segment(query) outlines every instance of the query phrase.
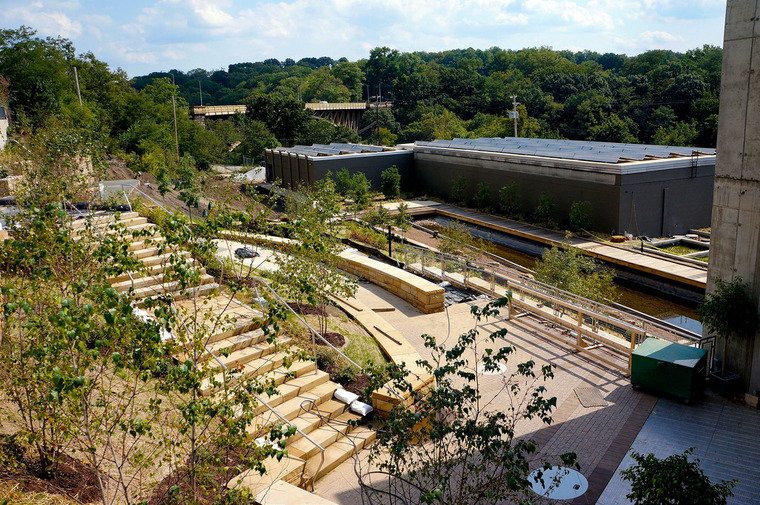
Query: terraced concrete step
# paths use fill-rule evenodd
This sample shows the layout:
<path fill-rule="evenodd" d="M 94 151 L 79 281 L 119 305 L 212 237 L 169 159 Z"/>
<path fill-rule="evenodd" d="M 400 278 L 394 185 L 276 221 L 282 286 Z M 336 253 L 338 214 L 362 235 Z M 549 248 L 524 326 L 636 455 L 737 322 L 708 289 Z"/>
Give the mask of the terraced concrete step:
<path fill-rule="evenodd" d="M 331 399 L 322 403 L 315 408 L 311 405 L 305 405 L 312 410 L 308 411 L 302 411 L 291 421 L 300 431 L 293 435 L 290 439 L 290 441 L 298 440 L 302 436 L 300 432 L 308 434 L 324 424 L 324 418 L 330 419 L 335 418 L 347 412 L 348 406 L 340 401 Z"/>
<path fill-rule="evenodd" d="M 163 274 L 163 270 L 159 270 L 155 275 L 144 276 L 125 280 L 113 283 L 110 285 L 119 292 L 127 292 L 132 286 L 136 290 L 148 287 L 161 285 L 165 283 L 165 278 Z M 205 268 L 201 268 L 199 272 L 201 276 L 206 274 Z"/>
<path fill-rule="evenodd" d="M 292 339 L 288 337 L 280 337 L 271 343 L 265 340 L 259 343 L 253 344 L 233 352 L 226 357 L 217 353 L 217 359 L 210 359 L 208 363 L 210 367 L 216 368 L 220 368 L 222 364 L 231 370 L 239 369 L 244 365 L 252 361 L 275 352 L 291 343 Z"/>
<path fill-rule="evenodd" d="M 268 336 L 261 327 L 256 329 L 231 336 L 207 344 L 208 351 L 220 357 L 224 352 L 231 353 L 252 345 L 264 342 Z M 210 358 L 210 355 L 206 355 L 204 359 Z"/>
<path fill-rule="evenodd" d="M 71 223 L 71 228 L 76 229 L 85 228 L 88 221 L 94 226 L 111 224 L 111 223 L 116 222 L 116 213 L 102 213 L 100 214 L 89 214 L 85 217 L 81 217 L 74 219 Z M 120 221 L 118 222 L 125 222 L 137 218 L 141 218 L 137 212 L 123 212 L 119 213 Z"/>
<path fill-rule="evenodd" d="M 282 352 L 277 352 L 256 359 L 244 365 L 242 370 L 237 371 L 234 375 L 235 382 L 244 380 L 250 377 L 262 375 L 283 365 L 283 362 L 289 357 L 288 353 Z M 212 386 L 212 382 L 223 382 L 224 376 L 224 372 L 219 372 L 213 376 L 213 381 L 208 378 L 203 380 L 201 386 L 201 390 L 204 395 L 209 395 L 220 387 Z"/>
<path fill-rule="evenodd" d="M 347 435 L 348 439 L 345 437 L 341 437 L 325 449 L 325 455 L 324 462 L 320 467 L 321 457 L 318 456 L 307 460 L 306 468 L 306 472 L 309 477 L 314 476 L 316 481 L 335 468 L 358 451 L 372 443 L 376 437 L 376 431 L 365 427 L 359 427 Z"/>
<path fill-rule="evenodd" d="M 171 264 L 171 259 L 172 255 L 184 258 L 185 261 L 191 261 L 190 254 L 188 251 L 178 250 L 171 248 L 165 248 L 163 253 L 158 254 L 159 248 L 151 248 L 155 254 L 151 255 L 142 255 L 135 253 L 135 256 L 142 261 L 145 266 L 152 266 L 158 264 Z"/>
<path fill-rule="evenodd" d="M 312 400 L 319 404 L 331 398 L 337 385 L 329 381 L 329 374 L 319 370 L 286 381 L 277 387 L 278 393 L 271 396 L 263 395 L 264 401 L 271 407 L 275 407 L 281 415 L 290 420 L 294 419 L 301 409 L 301 403 L 305 400 Z M 268 411 L 267 405 L 259 405 L 253 410 L 254 416 Z"/>
<path fill-rule="evenodd" d="M 128 251 L 136 251 L 151 247 L 155 247 L 156 244 L 165 242 L 166 238 L 159 234 L 161 233 L 156 232 L 155 234 L 149 237 L 145 237 L 140 240 L 136 240 L 131 242 L 129 246 Z"/>
<path fill-rule="evenodd" d="M 296 440 L 289 439 L 286 448 L 291 455 L 307 460 L 318 455 L 320 451 L 318 444 L 325 449 L 356 428 L 347 423 L 358 420 L 361 417 L 350 412 L 346 412 L 341 415 L 307 434 L 309 438 L 301 437 Z"/>
<path fill-rule="evenodd" d="M 278 461 L 273 458 L 268 458 L 264 463 L 266 470 L 264 476 L 254 470 L 247 470 L 233 480 L 234 486 L 238 488 L 246 487 L 250 489 L 253 495 L 258 495 L 271 487 L 275 482 L 279 480 L 298 486 L 300 486 L 303 480 L 306 462 L 302 459 L 291 456 L 287 456 Z"/>
<path fill-rule="evenodd" d="M 153 264 L 149 266 L 144 270 L 140 271 L 133 271 L 116 276 L 109 279 L 108 280 L 112 285 L 133 279 L 139 279 L 139 278 L 155 276 L 164 272 L 173 265 L 167 261 Z M 184 261 L 190 266 L 194 266 L 197 265 L 197 261 L 192 258 L 188 258 Z"/>
<path fill-rule="evenodd" d="M 178 291 L 180 287 L 180 283 L 177 280 L 160 284 L 147 286 L 137 289 L 132 293 L 135 298 L 142 298 Z M 188 289 L 189 292 L 195 292 L 191 289 L 207 285 L 215 284 L 215 278 L 205 273 L 201 276 L 199 284 Z"/>
<path fill-rule="evenodd" d="M 158 229 L 155 224 L 147 222 L 147 218 L 139 217 L 125 221 L 114 221 L 101 225 L 97 225 L 92 228 L 92 233 L 96 236 L 101 235 L 120 233 L 124 233 L 126 237 L 132 237 L 134 233 L 141 232 L 147 229 L 147 233 L 151 233 Z M 89 230 L 83 226 L 72 231 L 73 235 L 77 236 L 81 236 Z"/>

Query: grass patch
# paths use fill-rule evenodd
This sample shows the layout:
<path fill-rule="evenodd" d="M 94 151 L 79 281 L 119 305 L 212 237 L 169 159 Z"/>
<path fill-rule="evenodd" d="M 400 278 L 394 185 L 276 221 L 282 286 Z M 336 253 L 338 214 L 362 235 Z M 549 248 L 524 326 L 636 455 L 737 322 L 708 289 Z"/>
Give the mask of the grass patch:
<path fill-rule="evenodd" d="M 663 248 L 661 250 L 668 253 L 678 255 L 684 255 L 700 251 L 700 249 L 697 249 L 686 246 L 680 245 L 676 245 Z"/>

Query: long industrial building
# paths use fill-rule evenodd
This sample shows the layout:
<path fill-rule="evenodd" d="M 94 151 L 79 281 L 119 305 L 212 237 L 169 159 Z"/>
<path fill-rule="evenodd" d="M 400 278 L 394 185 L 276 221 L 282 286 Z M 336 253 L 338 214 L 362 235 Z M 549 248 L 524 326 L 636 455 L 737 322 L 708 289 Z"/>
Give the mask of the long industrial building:
<path fill-rule="evenodd" d="M 521 212 L 527 216 L 536 208 L 541 194 L 545 193 L 554 204 L 554 219 L 561 224 L 567 221 L 571 205 L 577 201 L 590 201 L 593 208 L 593 227 L 599 231 L 654 236 L 665 236 L 687 232 L 690 228 L 710 227 L 715 161 L 715 149 L 529 138 L 480 138 L 420 142 L 388 148 L 353 144 L 338 144 L 271 149 L 266 151 L 267 177 L 269 181 L 280 179 L 286 187 L 294 186 L 300 181 L 307 184 L 345 168 L 351 173 L 364 172 L 375 190 L 379 189 L 380 175 L 384 169 L 396 164 L 401 173 L 403 190 L 450 199 L 454 181 L 464 176 L 467 183 L 467 194 L 471 198 L 481 183 L 488 186 L 496 207 L 500 187 L 516 183 Z"/>

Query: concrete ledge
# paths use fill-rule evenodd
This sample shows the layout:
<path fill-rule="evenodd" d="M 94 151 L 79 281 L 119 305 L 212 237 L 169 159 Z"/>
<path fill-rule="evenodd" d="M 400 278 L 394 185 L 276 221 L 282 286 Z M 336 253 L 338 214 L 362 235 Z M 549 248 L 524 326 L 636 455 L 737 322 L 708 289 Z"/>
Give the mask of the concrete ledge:
<path fill-rule="evenodd" d="M 340 267 L 351 274 L 368 279 L 371 282 L 400 297 L 423 312 L 428 313 L 442 312 L 444 308 L 444 289 L 431 282 L 399 268 L 374 260 L 352 250 L 347 250 L 340 254 Z"/>

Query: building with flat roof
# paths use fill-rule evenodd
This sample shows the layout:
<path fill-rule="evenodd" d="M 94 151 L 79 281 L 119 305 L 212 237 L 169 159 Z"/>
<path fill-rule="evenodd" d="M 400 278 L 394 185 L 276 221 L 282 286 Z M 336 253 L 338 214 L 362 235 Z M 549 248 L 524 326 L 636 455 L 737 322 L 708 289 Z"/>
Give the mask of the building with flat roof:
<path fill-rule="evenodd" d="M 664 236 L 687 232 L 690 228 L 710 227 L 715 159 L 715 149 L 565 140 L 521 138 L 480 138 L 472 139 L 437 140 L 397 146 L 395 150 L 380 147 L 340 144 L 267 150 L 267 180 L 282 179 L 286 187 L 299 180 L 311 183 L 324 176 L 328 169 L 334 173 L 345 167 L 351 172 L 363 171 L 378 190 L 380 173 L 389 166 L 396 164 L 402 173 L 402 184 L 405 190 L 450 198 L 454 181 L 464 177 L 467 198 L 472 198 L 481 184 L 489 186 L 493 207 L 498 206 L 498 194 L 501 187 L 514 183 L 517 189 L 521 214 L 529 216 L 537 206 L 541 195 L 546 194 L 554 205 L 554 219 L 561 224 L 566 224 L 573 201 L 590 201 L 593 208 L 593 229 L 617 233 L 627 232 L 636 235 Z"/>

